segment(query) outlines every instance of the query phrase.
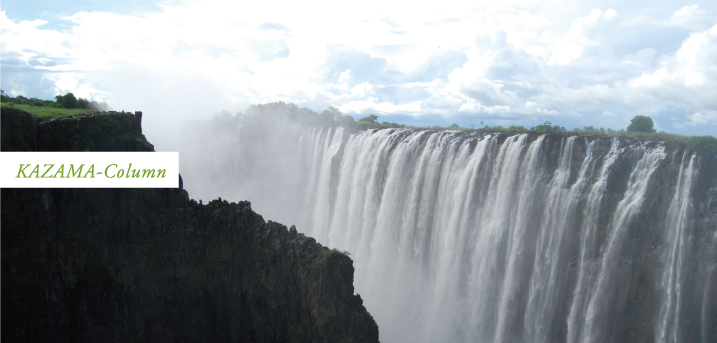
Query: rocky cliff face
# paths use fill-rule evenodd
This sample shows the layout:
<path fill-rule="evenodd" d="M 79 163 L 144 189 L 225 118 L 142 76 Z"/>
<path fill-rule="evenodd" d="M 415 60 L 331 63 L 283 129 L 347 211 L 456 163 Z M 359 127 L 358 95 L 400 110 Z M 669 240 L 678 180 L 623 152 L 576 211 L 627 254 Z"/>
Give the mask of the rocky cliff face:
<path fill-rule="evenodd" d="M 315 240 L 275 222 L 267 222 L 252 210 L 249 202 L 230 203 L 219 199 L 204 205 L 189 199 L 180 179 L 180 189 L 2 189 L 2 341 L 102 342 L 106 341 L 317 342 L 378 342 L 378 327 L 363 305 L 361 297 L 354 294 L 352 260 L 343 253 L 320 246 Z M 106 113 L 63 118 L 37 124 L 26 112 L 2 110 L 2 151 L 153 151 L 141 132 L 141 114 Z"/>
<path fill-rule="evenodd" d="M 307 127 L 292 135 L 291 126 L 280 133 L 275 124 L 234 117 L 234 125 L 220 117 L 204 125 L 192 125 L 195 137 L 181 154 L 198 156 L 184 161 L 204 163 L 182 169 L 189 188 L 205 181 L 204 197 L 220 190 L 209 185 L 222 185 L 220 195 L 234 199 L 249 193 L 255 207 L 274 218 L 293 223 L 323 244 L 351 252 L 356 268 L 355 285 L 380 327 L 382 342 L 717 342 L 717 153 L 693 154 L 689 146 L 672 142 L 570 134 L 507 134 L 481 131 L 391 129 L 354 131 L 333 127 Z M 281 161 L 287 168 L 276 168 L 266 161 Z M 212 146 L 196 144 L 202 139 L 212 141 Z M 276 187 L 282 192 L 261 192 L 269 187 Z M 281 203 L 286 198 L 306 200 Z"/>

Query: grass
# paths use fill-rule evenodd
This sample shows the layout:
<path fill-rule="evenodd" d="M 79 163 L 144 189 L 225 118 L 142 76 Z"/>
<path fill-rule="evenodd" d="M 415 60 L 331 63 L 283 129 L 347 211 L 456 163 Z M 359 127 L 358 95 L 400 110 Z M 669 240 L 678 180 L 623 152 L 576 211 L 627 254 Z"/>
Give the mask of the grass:
<path fill-rule="evenodd" d="M 92 111 L 87 109 L 69 109 L 52 107 L 44 106 L 35 106 L 23 104 L 2 103 L 1 105 L 3 109 L 6 108 L 14 108 L 25 111 L 29 113 L 33 116 L 39 120 L 44 120 L 62 116 L 80 114 Z"/>
<path fill-rule="evenodd" d="M 583 129 L 576 129 L 569 131 L 562 127 L 556 125 L 552 125 L 548 122 L 529 129 L 522 126 L 513 126 L 505 128 L 501 126 L 492 127 L 488 126 L 476 129 L 460 127 L 446 127 L 438 126 L 416 127 L 385 122 L 380 124 L 376 122 L 369 122 L 361 120 L 357 123 L 359 129 L 403 128 L 414 129 L 445 129 L 465 131 L 492 132 L 500 132 L 510 135 L 523 133 L 575 135 L 611 137 L 632 138 L 648 141 L 662 141 L 670 143 L 675 143 L 683 145 L 687 151 L 693 152 L 700 156 L 711 155 L 717 156 L 717 138 L 710 136 L 690 136 L 660 132 L 649 133 L 637 132 L 628 132 L 624 130 L 615 131 L 610 129 L 606 130 L 597 129 L 590 127 Z"/>

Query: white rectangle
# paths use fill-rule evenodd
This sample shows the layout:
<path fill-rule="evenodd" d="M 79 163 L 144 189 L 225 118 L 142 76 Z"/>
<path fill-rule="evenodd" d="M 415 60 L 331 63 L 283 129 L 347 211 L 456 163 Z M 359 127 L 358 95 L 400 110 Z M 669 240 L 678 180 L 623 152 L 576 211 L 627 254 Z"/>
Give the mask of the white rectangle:
<path fill-rule="evenodd" d="M 179 188 L 179 152 L 0 152 L 0 188 Z"/>

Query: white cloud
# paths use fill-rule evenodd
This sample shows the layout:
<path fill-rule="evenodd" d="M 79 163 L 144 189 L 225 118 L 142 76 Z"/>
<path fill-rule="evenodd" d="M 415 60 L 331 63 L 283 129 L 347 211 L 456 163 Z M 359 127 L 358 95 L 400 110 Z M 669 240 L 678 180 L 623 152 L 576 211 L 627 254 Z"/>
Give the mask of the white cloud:
<path fill-rule="evenodd" d="M 706 109 L 717 110 L 717 100 L 713 94 L 717 94 L 717 24 L 708 30 L 692 34 L 682 45 L 675 55 L 667 60 L 665 66 L 651 73 L 646 73 L 635 79 L 629 81 L 630 87 L 640 91 L 658 101 L 664 101 L 682 106 L 688 110 L 697 111 Z"/>
<path fill-rule="evenodd" d="M 604 118 L 611 119 L 618 119 L 618 116 L 615 114 L 609 111 L 604 111 L 600 116 Z"/>
<path fill-rule="evenodd" d="M 655 59 L 656 53 L 655 49 L 651 48 L 645 48 L 640 50 L 634 54 L 629 54 L 624 57 L 623 60 L 636 63 L 643 66 L 652 66 Z"/>
<path fill-rule="evenodd" d="M 58 79 L 53 79 L 55 84 L 54 92 L 57 94 L 73 93 L 76 97 L 100 101 L 101 102 L 106 100 L 107 92 L 105 91 L 96 89 L 94 85 L 84 75 L 76 73 L 62 73 Z"/>
<path fill-rule="evenodd" d="M 351 78 L 351 69 L 347 69 L 346 71 L 342 72 L 338 80 L 338 81 L 343 83 L 348 82 Z"/>
<path fill-rule="evenodd" d="M 691 5 L 687 5 L 682 7 L 672 15 L 668 23 L 671 25 L 678 26 L 693 31 L 700 31 L 709 28 L 710 23 L 714 24 L 717 17 L 714 13 L 709 13 L 705 10 L 701 8 L 699 4 L 695 4 Z"/>
<path fill-rule="evenodd" d="M 519 107 L 522 102 L 516 95 L 514 92 L 501 90 L 504 86 L 500 84 L 494 83 L 489 80 L 484 79 L 472 83 L 461 89 L 461 93 L 475 100 L 484 107 L 507 106 Z"/>
<path fill-rule="evenodd" d="M 366 82 L 362 82 L 351 89 L 350 97 L 355 98 L 365 98 L 375 94 L 373 87 L 370 83 Z"/>
<path fill-rule="evenodd" d="M 451 1 L 422 6 L 370 1 L 345 5 L 330 1 L 298 2 L 258 2 L 235 4 L 211 0 L 162 5 L 160 11 L 135 16 L 90 11 L 75 13 L 66 18 L 73 24 L 68 31 L 46 29 L 43 21 L 14 21 L 0 13 L 3 88 L 34 89 L 36 95 L 71 91 L 83 96 L 104 99 L 115 108 L 144 110 L 148 117 L 185 118 L 210 114 L 225 108 L 234 113 L 252 103 L 288 101 L 315 106 L 317 111 L 331 104 L 358 116 L 372 111 L 419 116 L 515 116 L 528 127 L 548 117 L 557 124 L 562 116 L 583 115 L 584 126 L 594 117 L 605 121 L 605 127 L 624 125 L 634 114 L 665 115 L 709 127 L 715 124 L 711 112 L 717 110 L 717 19 L 714 7 L 705 2 L 686 6 L 663 3 L 655 9 L 642 12 L 640 5 L 621 4 L 608 8 L 585 3 L 567 5 L 561 1 L 466 2 Z M 164 127 L 148 128 L 148 132 L 159 132 Z M 38 77 L 20 77 L 38 72 Z"/>
<path fill-rule="evenodd" d="M 612 9 L 608 9 L 604 14 L 606 19 L 612 19 L 616 17 L 618 13 L 616 10 Z"/>
<path fill-rule="evenodd" d="M 699 112 L 689 115 L 690 121 L 688 124 L 694 126 L 698 125 L 711 124 L 717 124 L 717 111 L 705 111 L 705 113 Z"/>

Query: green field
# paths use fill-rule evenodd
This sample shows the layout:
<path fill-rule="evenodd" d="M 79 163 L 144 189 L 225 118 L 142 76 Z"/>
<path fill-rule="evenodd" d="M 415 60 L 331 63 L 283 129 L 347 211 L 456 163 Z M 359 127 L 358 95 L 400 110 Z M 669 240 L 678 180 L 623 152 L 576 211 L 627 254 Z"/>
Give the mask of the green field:
<path fill-rule="evenodd" d="M 80 114 L 85 113 L 91 111 L 87 109 L 69 109 L 52 107 L 42 106 L 35 106 L 22 104 L 2 103 L 2 109 L 9 107 L 14 108 L 25 111 L 29 113 L 39 120 L 44 120 L 66 115 Z"/>

